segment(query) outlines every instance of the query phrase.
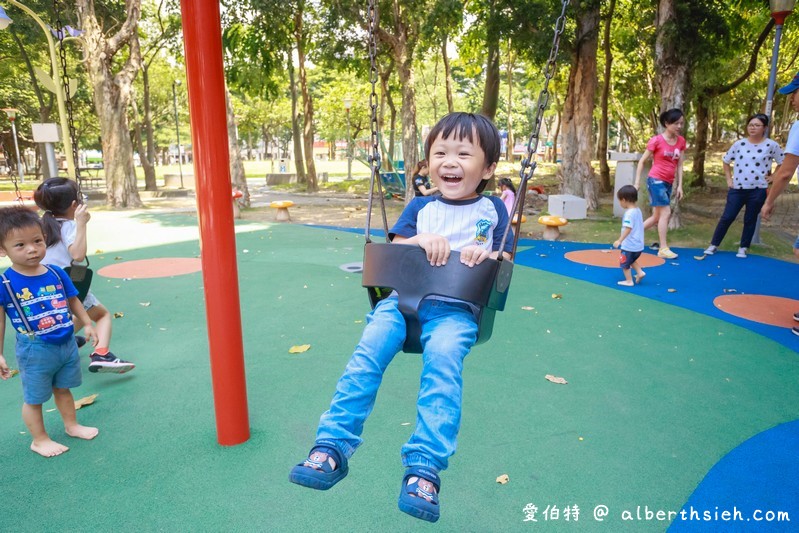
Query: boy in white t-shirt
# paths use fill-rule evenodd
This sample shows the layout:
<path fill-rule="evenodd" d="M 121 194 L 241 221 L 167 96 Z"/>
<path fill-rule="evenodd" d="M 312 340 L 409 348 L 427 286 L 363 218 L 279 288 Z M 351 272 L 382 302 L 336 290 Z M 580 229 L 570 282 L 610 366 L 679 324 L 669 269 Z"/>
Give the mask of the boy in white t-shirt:
<path fill-rule="evenodd" d="M 617 283 L 622 286 L 633 286 L 634 284 L 630 270 L 632 268 L 636 273 L 635 283 L 640 283 L 646 275 L 640 266 L 638 260 L 644 248 L 644 230 L 642 212 L 637 206 L 638 189 L 631 185 L 625 185 L 618 190 L 617 195 L 621 206 L 625 208 L 620 238 L 613 243 L 613 248 L 621 248 L 619 259 L 620 265 L 626 279 Z"/>

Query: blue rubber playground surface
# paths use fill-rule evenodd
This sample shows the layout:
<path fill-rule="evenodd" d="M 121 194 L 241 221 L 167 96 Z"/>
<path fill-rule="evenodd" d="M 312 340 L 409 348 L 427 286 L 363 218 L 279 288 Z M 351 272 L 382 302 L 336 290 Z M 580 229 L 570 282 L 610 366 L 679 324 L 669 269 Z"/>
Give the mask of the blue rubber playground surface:
<path fill-rule="evenodd" d="M 137 364 L 135 371 L 121 376 L 86 373 L 75 398 L 97 394 L 96 402 L 78 411 L 81 422 L 101 429 L 95 441 L 68 440 L 51 403 L 45 405 L 45 422 L 53 438 L 71 446 L 65 455 L 46 460 L 28 451 L 30 439 L 20 417 L 21 388 L 18 377 L 0 384 L 0 464 L 3 474 L 5 531 L 416 531 L 424 527 L 447 531 L 796 531 L 799 518 L 799 338 L 784 327 L 764 325 L 727 314 L 712 304 L 719 295 L 755 294 L 798 300 L 797 265 L 755 256 L 740 261 L 724 253 L 697 262 L 698 250 L 678 250 L 680 259 L 647 269 L 645 282 L 633 288 L 618 288 L 619 269 L 590 266 L 564 259 L 564 253 L 607 246 L 522 240 L 506 310 L 498 314 L 491 341 L 476 347 L 465 362 L 463 419 L 458 450 L 442 477 L 440 522 L 430 526 L 396 509 L 402 473 L 398 451 L 413 429 L 420 357 L 400 353 L 389 368 L 346 480 L 324 493 L 289 484 L 288 471 L 308 453 L 314 431 L 362 329 L 369 302 L 358 275 L 341 267 L 362 260 L 363 234 L 331 228 L 242 221 L 236 227 L 251 439 L 236 447 L 222 447 L 216 443 L 201 273 L 143 279 L 95 276 L 94 291 L 116 318 L 112 350 Z M 103 225 L 130 237 L 125 248 L 91 237 L 95 270 L 137 260 L 198 257 L 195 216 L 175 214 L 130 213 Z M 304 353 L 288 353 L 291 346 L 311 344 Z M 565 378 L 566 385 L 549 382 L 547 375 Z M 4 353 L 15 366 L 8 340 Z"/>

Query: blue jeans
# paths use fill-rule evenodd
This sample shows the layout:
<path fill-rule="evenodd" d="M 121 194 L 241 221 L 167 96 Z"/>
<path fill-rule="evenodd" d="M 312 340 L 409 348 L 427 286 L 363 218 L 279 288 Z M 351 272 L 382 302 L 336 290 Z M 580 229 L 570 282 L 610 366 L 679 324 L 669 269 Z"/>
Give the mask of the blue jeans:
<path fill-rule="evenodd" d="M 648 177 L 647 180 L 647 188 L 649 193 L 650 205 L 652 207 L 665 206 L 670 206 L 670 200 L 673 184 L 656 178 Z"/>
<path fill-rule="evenodd" d="M 457 435 L 460 425 L 463 361 L 476 341 L 478 328 L 474 314 L 466 304 L 433 300 L 426 300 L 421 303 L 418 314 L 422 325 L 421 343 L 423 347 L 421 381 L 417 402 L 417 418 L 415 430 L 410 439 L 402 448 L 402 461 L 405 466 L 425 466 L 440 472 L 448 466 L 448 458 L 455 453 Z M 371 411 L 385 370 L 394 357 L 402 348 L 406 335 L 405 321 L 397 307 L 397 298 L 389 298 L 380 302 L 367 317 L 367 323 L 360 341 L 337 385 L 330 409 L 321 416 L 316 443 L 333 445 L 349 459 L 360 444 L 364 423 Z"/>
<path fill-rule="evenodd" d="M 724 211 L 718 223 L 711 241 L 712 246 L 719 246 L 724 238 L 730 226 L 734 221 L 742 208 L 746 206 L 744 218 L 744 225 L 740 243 L 740 247 L 749 248 L 755 231 L 758 216 L 767 196 L 767 189 L 763 188 L 754 189 L 728 189 L 727 200 Z"/>

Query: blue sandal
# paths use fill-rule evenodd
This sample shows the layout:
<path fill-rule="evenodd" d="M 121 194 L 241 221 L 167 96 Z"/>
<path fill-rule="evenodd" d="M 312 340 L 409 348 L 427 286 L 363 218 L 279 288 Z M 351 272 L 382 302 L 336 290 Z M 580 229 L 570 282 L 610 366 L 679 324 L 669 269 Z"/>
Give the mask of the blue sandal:
<path fill-rule="evenodd" d="M 398 505 L 400 510 L 417 518 L 431 522 L 436 522 L 440 515 L 438 494 L 441 484 L 439 476 L 429 468 L 421 466 L 412 466 L 407 468 L 403 480 Z"/>
<path fill-rule="evenodd" d="M 348 461 L 334 446 L 326 445 L 316 445 L 311 450 L 307 459 L 293 468 L 290 473 L 289 480 L 293 483 L 319 490 L 328 490 L 345 477 L 348 473 Z M 335 460 L 336 468 L 332 468 L 329 459 Z"/>

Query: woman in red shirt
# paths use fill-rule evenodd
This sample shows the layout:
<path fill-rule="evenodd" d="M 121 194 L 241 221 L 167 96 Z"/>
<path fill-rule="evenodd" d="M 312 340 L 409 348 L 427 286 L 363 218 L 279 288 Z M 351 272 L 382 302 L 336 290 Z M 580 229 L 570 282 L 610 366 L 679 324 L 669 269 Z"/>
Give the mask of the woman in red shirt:
<path fill-rule="evenodd" d="M 651 157 L 653 161 L 647 179 L 647 186 L 651 206 L 653 210 L 652 215 L 644 221 L 644 230 L 657 225 L 659 240 L 658 256 L 667 259 L 675 259 L 679 256 L 670 250 L 667 243 L 667 231 L 671 213 L 670 204 L 673 186 L 676 180 L 676 189 L 675 194 L 678 200 L 682 199 L 683 165 L 686 141 L 680 134 L 684 125 L 684 115 L 680 109 L 671 109 L 660 114 L 660 122 L 664 129 L 663 133 L 653 137 L 648 141 L 646 150 L 638 163 L 634 186 L 638 189 L 645 163 Z"/>

